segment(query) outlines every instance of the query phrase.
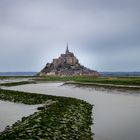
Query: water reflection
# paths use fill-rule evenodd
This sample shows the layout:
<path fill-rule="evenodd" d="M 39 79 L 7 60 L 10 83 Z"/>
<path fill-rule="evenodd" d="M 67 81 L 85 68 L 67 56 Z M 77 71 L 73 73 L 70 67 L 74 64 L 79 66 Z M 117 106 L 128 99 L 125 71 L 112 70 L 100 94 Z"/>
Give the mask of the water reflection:
<path fill-rule="evenodd" d="M 21 120 L 21 119 L 24 115 L 25 117 L 30 115 L 37 111 L 37 105 L 30 105 L 18 104 L 10 102 L 2 101 L 0 101 L 0 131 L 3 131 L 4 130 L 6 126 L 14 124 L 17 120 Z"/>

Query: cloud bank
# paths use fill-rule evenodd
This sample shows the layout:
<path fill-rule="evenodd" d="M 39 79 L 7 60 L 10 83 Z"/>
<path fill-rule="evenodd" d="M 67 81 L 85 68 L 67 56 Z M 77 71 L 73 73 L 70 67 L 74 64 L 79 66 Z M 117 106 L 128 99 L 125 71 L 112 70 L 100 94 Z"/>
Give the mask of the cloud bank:
<path fill-rule="evenodd" d="M 139 56 L 140 48 L 140 27 L 139 29 L 140 21 L 140 0 L 116 0 L 118 1 L 110 0 L 62 0 L 17 0 L 0 0 L 0 71 L 39 71 L 46 63 L 51 61 L 53 57 L 58 57 L 60 53 L 64 52 L 68 41 L 70 50 L 74 52 L 82 64 L 93 69 L 101 71 L 140 71 L 140 54 Z"/>

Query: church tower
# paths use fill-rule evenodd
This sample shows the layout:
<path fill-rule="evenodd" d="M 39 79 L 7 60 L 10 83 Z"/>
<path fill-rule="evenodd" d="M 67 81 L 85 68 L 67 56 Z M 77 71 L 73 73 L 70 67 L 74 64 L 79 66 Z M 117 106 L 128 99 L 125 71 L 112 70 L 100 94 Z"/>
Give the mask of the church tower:
<path fill-rule="evenodd" d="M 69 52 L 68 44 L 67 42 L 66 54 L 70 53 Z"/>

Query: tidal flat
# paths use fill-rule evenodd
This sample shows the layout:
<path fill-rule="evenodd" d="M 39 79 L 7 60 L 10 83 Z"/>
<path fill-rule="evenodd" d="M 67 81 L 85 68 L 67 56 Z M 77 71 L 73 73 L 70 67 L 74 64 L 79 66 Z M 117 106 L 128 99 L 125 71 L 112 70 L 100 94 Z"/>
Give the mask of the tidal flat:
<path fill-rule="evenodd" d="M 47 77 L 43 76 L 45 77 L 35 77 L 33 78 L 37 81 L 60 81 L 62 82 L 71 81 L 83 83 L 87 83 L 92 84 L 92 83 L 105 84 L 120 85 L 129 86 L 140 86 L 140 77 L 105 77 L 99 76 L 101 77 L 89 76 L 67 76 L 69 77 L 63 76 L 45 76 Z"/>
<path fill-rule="evenodd" d="M 93 118 L 92 122 L 95 124 L 91 126 L 93 134 L 95 134 L 93 139 L 98 140 L 135 140 L 139 140 L 140 136 L 139 132 L 140 130 L 140 122 L 139 124 L 140 112 L 139 110 L 140 106 L 140 99 L 139 90 L 135 90 L 135 86 L 139 88 L 140 78 L 138 77 L 117 77 L 109 78 L 99 77 L 101 78 L 90 77 L 89 79 L 86 77 L 60 77 L 47 77 L 49 78 L 43 77 L 33 77 L 37 84 L 20 85 L 12 87 L 5 87 L 5 89 L 28 92 L 32 93 L 33 92 L 39 94 L 46 94 L 55 96 L 72 97 L 80 99 L 85 101 L 95 106 L 93 107 L 92 114 Z M 66 81 L 73 82 L 80 82 L 80 84 L 65 84 Z M 103 84 L 103 85 L 97 86 L 96 83 Z M 118 86 L 124 86 L 125 88 L 119 88 Z M 106 88 L 104 88 L 104 84 L 107 84 Z M 110 83 L 112 88 L 108 88 Z M 103 83 L 108 80 L 110 82 Z M 130 86 L 130 89 L 127 88 L 126 87 Z M 85 80 L 89 80 L 86 83 Z M 137 85 L 134 84 L 137 83 Z M 82 85 L 81 83 L 82 80 Z"/>
<path fill-rule="evenodd" d="M 55 101 L 55 103 L 48 107 L 27 117 L 23 117 L 21 121 L 18 121 L 10 127 L 7 127 L 4 131 L 0 133 L 0 139 L 3 140 L 7 139 L 8 140 L 14 140 L 18 139 L 22 140 L 31 139 L 42 139 L 53 140 L 51 139 L 65 140 L 69 139 L 74 140 L 93 140 L 91 129 L 92 119 L 91 120 L 92 110 L 92 105 L 84 101 L 72 98 L 60 97 L 53 96 L 40 94 L 28 93 L 17 91 L 15 91 L 0 89 L 0 100 L 9 101 L 31 105 L 40 104 L 45 104 L 46 101 L 50 100 Z"/>
<path fill-rule="evenodd" d="M 92 137 L 96 140 L 139 140 L 140 136 L 140 123 L 139 119 L 140 117 L 140 113 L 139 109 L 140 107 L 140 94 L 135 93 L 133 90 L 133 94 L 126 92 L 121 92 L 116 90 L 112 90 L 112 91 L 104 89 L 104 90 L 99 88 L 97 89 L 93 87 L 86 87 L 81 86 L 79 87 L 75 85 L 62 85 L 65 83 L 61 82 L 46 82 L 48 83 L 43 83 L 33 84 L 23 85 L 12 87 L 6 87 L 7 89 L 28 92 L 32 93 L 33 92 L 39 94 L 47 94 L 55 96 L 71 97 L 83 100 L 93 105 L 94 103 L 94 106 L 92 112 L 93 119 L 92 122 L 95 123 L 91 126 L 93 134 L 96 134 Z"/>
<path fill-rule="evenodd" d="M 140 77 L 105 77 L 99 76 L 101 77 L 89 76 L 67 76 L 69 77 L 63 76 L 44 76 L 40 77 L 36 76 L 0 76 L 0 86 L 15 86 L 27 84 L 45 82 L 64 82 L 67 84 L 78 84 L 84 86 L 90 86 L 97 87 L 101 88 L 112 89 L 116 90 L 119 89 L 122 91 L 129 90 L 136 91 L 140 92 Z"/>

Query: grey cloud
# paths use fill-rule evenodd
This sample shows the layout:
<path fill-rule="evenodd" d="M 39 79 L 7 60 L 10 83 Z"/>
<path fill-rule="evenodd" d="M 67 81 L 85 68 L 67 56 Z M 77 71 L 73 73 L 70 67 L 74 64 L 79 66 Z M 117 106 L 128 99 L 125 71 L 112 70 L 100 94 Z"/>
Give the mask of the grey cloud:
<path fill-rule="evenodd" d="M 12 70 L 19 71 L 23 70 L 39 71 L 45 63 L 53 58 L 58 56 L 58 54 L 65 50 L 65 46 L 66 42 L 69 42 L 71 50 L 75 52 L 80 59 L 83 64 L 91 68 L 99 69 L 100 71 L 104 71 L 111 70 L 111 66 L 118 71 L 119 69 L 124 71 L 130 68 L 130 63 L 134 63 L 134 61 L 139 61 L 140 57 L 136 56 L 132 57 L 131 53 L 133 49 L 137 52 L 140 47 L 140 39 L 139 41 L 140 29 L 139 30 L 140 21 L 139 17 L 140 11 L 140 0 L 120 0 L 116 1 L 110 0 L 67 0 L 23 0 L 0 0 L 0 50 L 1 48 L 0 57 L 0 64 L 1 66 L 0 71 L 6 71 L 11 67 L 7 65 L 10 60 L 16 65 Z M 125 59 L 121 54 L 118 59 L 117 57 L 111 57 L 117 53 L 120 54 L 122 49 L 125 50 Z M 134 70 L 139 70 L 140 64 L 135 63 Z M 113 61 L 116 62 L 117 58 L 119 66 L 114 68 Z M 17 59 L 21 60 L 23 64 L 21 66 Z M 104 56 L 106 57 L 106 61 L 104 61 Z M 126 65 L 122 64 L 122 59 L 123 61 Z M 109 65 L 105 66 L 107 61 Z M 110 63 L 110 59 L 112 60 Z"/>

